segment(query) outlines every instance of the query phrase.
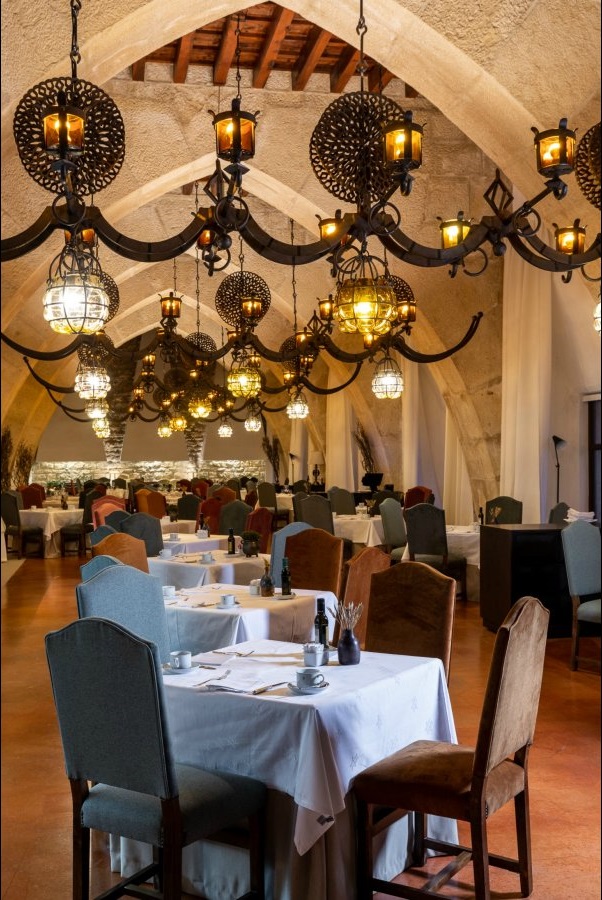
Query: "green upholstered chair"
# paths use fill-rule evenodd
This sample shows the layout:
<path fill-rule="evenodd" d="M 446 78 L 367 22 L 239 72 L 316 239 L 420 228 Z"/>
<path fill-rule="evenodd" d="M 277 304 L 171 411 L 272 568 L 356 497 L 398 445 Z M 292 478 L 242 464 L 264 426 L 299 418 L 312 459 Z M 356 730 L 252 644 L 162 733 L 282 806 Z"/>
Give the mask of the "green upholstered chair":
<path fill-rule="evenodd" d="M 27 554 L 27 547 L 31 544 L 37 548 L 38 555 L 43 557 L 45 546 L 44 535 L 42 527 L 36 526 L 22 526 L 19 513 L 19 503 L 13 492 L 3 491 L 0 499 L 1 507 L 1 516 L 4 522 L 7 554 L 14 551 L 18 559 Z"/>
<path fill-rule="evenodd" d="M 349 491 L 343 488 L 333 487 L 327 493 L 331 506 L 332 512 L 342 515 L 356 515 L 354 495 Z"/>
<path fill-rule="evenodd" d="M 248 516 L 253 511 L 253 507 L 240 500 L 236 499 L 222 505 L 219 515 L 219 534 L 228 534 L 229 529 L 233 529 L 235 535 L 240 536 L 245 528 Z"/>
<path fill-rule="evenodd" d="M 407 536 L 403 512 L 403 507 L 399 501 L 391 497 L 381 500 L 379 508 L 383 530 L 385 547 L 390 554 L 392 564 L 401 561 L 407 544 Z"/>
<path fill-rule="evenodd" d="M 138 538 L 144 542 L 146 549 L 146 553 L 147 557 L 157 556 L 160 551 L 164 547 L 162 530 L 159 518 L 149 513 L 138 512 L 131 515 L 121 520 L 121 532 Z"/>
<path fill-rule="evenodd" d="M 463 599 L 467 600 L 466 557 L 448 552 L 445 511 L 429 503 L 419 503 L 404 511 L 409 556 L 410 560 L 422 562 L 455 579 L 460 585 L 460 592 Z"/>
<path fill-rule="evenodd" d="M 572 629 L 571 669 L 576 670 L 580 662 L 594 663 L 600 668 L 600 658 L 594 659 L 579 656 L 579 641 L 582 632 L 589 634 L 600 634 L 601 614 L 601 535 L 598 527 L 583 521 L 575 521 L 563 528 L 561 534 L 568 584 L 573 606 Z"/>
<path fill-rule="evenodd" d="M 73 899 L 89 900 L 90 828 L 152 844 L 157 851 L 156 861 L 124 880 L 130 887 L 157 878 L 162 890 L 147 895 L 168 900 L 180 900 L 182 889 L 182 848 L 199 839 L 219 839 L 221 832 L 247 820 L 251 832 L 251 892 L 244 897 L 263 899 L 264 815 L 266 788 L 262 783 L 246 777 L 179 764 L 174 757 L 166 709 L 160 657 L 155 644 L 136 635 L 115 622 L 95 617 L 81 619 L 45 636 L 46 651 L 65 762 L 72 797 Z M 124 881 L 101 895 L 106 900 L 124 895 Z"/>

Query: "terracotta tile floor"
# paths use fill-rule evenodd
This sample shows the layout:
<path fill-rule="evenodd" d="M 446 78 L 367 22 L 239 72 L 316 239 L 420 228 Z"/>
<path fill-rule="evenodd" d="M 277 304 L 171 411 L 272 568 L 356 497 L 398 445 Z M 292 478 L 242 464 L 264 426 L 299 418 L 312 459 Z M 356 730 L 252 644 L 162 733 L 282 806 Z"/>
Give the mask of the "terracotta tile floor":
<path fill-rule="evenodd" d="M 74 586 L 79 580 L 79 560 L 72 556 L 62 560 L 27 559 L 2 591 L 2 900 L 67 900 L 71 896 L 70 799 L 54 712 L 43 645 L 44 634 L 76 618 Z M 531 786 L 531 816 L 534 874 L 533 900 L 586 900 L 600 897 L 600 675 L 590 671 L 569 671 L 569 639 L 549 640 L 537 730 L 530 760 Z M 450 681 L 450 690 L 459 741 L 474 742 L 494 636 L 481 626 L 477 605 L 459 603 L 457 610 Z M 515 853 L 511 804 L 490 819 L 490 848 L 509 855 Z M 108 871 L 108 859 L 103 838 L 97 835 L 93 843 L 92 890 L 97 893 L 118 879 Z M 492 899 L 520 897 L 516 875 L 492 870 Z M 442 890 L 441 896 L 462 899 L 472 897 L 470 865 Z M 424 879 L 408 870 L 398 880 L 419 885 Z M 588 641 L 592 654 L 600 654 L 599 641 Z M 435 860 L 430 864 L 435 870 L 444 863 Z"/>

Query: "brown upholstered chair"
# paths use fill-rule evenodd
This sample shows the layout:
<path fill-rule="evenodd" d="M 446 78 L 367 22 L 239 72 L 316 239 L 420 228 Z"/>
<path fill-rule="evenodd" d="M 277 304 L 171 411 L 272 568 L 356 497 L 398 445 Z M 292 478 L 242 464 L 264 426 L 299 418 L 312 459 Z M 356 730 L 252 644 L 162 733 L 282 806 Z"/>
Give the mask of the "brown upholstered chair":
<path fill-rule="evenodd" d="M 211 497 L 213 499 L 217 499 L 223 504 L 229 503 L 236 499 L 236 492 L 224 485 L 212 492 Z"/>
<path fill-rule="evenodd" d="M 142 487 L 135 491 L 134 496 L 134 512 L 148 512 L 148 497 L 152 492 L 148 488 Z"/>
<path fill-rule="evenodd" d="M 428 487 L 418 485 L 411 488 L 406 491 L 404 497 L 404 509 L 407 509 L 419 503 L 434 503 L 434 495 L 431 489 Z"/>
<path fill-rule="evenodd" d="M 365 645 L 366 628 L 369 605 L 371 579 L 374 573 L 384 571 L 390 568 L 391 564 L 390 555 L 375 547 L 364 547 L 344 564 L 344 578 L 343 605 L 363 603 L 363 608 L 361 617 L 353 631 L 363 649 Z M 337 644 L 340 627 L 338 620 L 335 624 L 333 639 L 333 645 Z"/>
<path fill-rule="evenodd" d="M 266 507 L 256 507 L 247 517 L 244 530 L 249 531 L 255 531 L 260 534 L 259 549 L 260 553 L 271 553 L 272 536 L 275 526 L 275 516 L 273 512 Z"/>
<path fill-rule="evenodd" d="M 200 516 L 202 515 L 212 534 L 219 534 L 219 518 L 221 509 L 223 505 L 219 498 L 209 497 L 200 504 L 198 516 L 197 529 L 200 522 Z"/>
<path fill-rule="evenodd" d="M 365 641 L 365 650 L 414 656 L 436 657 L 442 660 L 447 681 L 449 677 L 456 588 L 456 580 L 442 574 L 426 564 L 408 561 L 391 566 L 385 571 L 375 574 L 371 578 Z"/>
<path fill-rule="evenodd" d="M 343 554 L 343 540 L 321 529 L 312 527 L 287 537 L 284 556 L 288 557 L 291 574 L 291 585 L 293 589 L 304 588 L 316 590 L 331 591 L 339 598 L 341 586 Z"/>
<path fill-rule="evenodd" d="M 434 897 L 434 892 L 472 859 L 474 869 L 475 897 L 479 900 L 488 900 L 490 893 L 489 866 L 496 866 L 519 874 L 522 897 L 530 896 L 533 888 L 530 840 L 528 775 L 528 753 L 533 740 L 543 673 L 549 612 L 535 597 L 522 597 L 509 611 L 496 636 L 477 740 L 475 747 L 435 741 L 417 741 L 361 772 L 351 785 L 357 806 L 358 843 L 357 900 L 371 900 L 374 890 L 403 898 Z M 457 857 L 420 889 L 391 883 L 372 877 L 372 839 L 408 811 L 413 811 L 415 816 L 413 854 L 414 864 L 423 865 L 426 849 Z M 514 800 L 518 858 L 508 858 L 488 852 L 487 819 L 510 800 Z M 448 817 L 470 823 L 472 848 L 427 838 L 427 815 Z M 391 569 L 404 569 L 404 563 Z"/>
<path fill-rule="evenodd" d="M 149 574 L 148 560 L 144 541 L 131 535 L 123 533 L 116 533 L 109 535 L 97 544 L 92 546 L 92 556 L 109 555 L 114 557 L 123 563 L 134 567 Z"/>

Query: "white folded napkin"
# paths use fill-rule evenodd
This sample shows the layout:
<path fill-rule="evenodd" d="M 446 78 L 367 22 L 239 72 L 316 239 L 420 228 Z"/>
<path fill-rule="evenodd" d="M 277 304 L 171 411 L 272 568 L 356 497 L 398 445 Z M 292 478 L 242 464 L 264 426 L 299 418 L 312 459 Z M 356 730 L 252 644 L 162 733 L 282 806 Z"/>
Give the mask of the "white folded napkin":
<path fill-rule="evenodd" d="M 569 508 L 567 515 L 568 520 L 575 520 L 579 519 L 588 520 L 593 520 L 595 516 L 595 512 L 582 512 Z"/>
<path fill-rule="evenodd" d="M 227 676 L 222 678 L 217 677 L 205 683 L 204 688 L 210 691 L 223 691 L 250 694 L 262 693 L 273 687 L 281 686 L 296 679 L 294 667 L 242 666 L 232 668 Z"/>

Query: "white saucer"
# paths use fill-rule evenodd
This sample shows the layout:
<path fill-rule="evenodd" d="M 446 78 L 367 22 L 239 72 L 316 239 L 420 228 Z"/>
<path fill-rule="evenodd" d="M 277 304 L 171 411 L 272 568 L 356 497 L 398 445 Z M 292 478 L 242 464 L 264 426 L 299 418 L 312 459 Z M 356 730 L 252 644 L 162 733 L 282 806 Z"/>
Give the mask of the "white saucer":
<path fill-rule="evenodd" d="M 240 605 L 239 601 L 235 601 L 235 603 L 231 605 L 225 605 L 220 603 L 215 606 L 216 609 L 225 610 L 232 609 L 235 607 Z"/>
<path fill-rule="evenodd" d="M 184 674 L 189 673 L 195 669 L 200 668 L 200 664 L 192 663 L 191 667 L 183 668 L 174 668 L 169 664 L 163 664 L 163 670 L 165 673 L 170 675 L 175 674 Z"/>
<path fill-rule="evenodd" d="M 286 600 L 295 598 L 297 593 L 293 592 L 289 594 L 280 594 L 276 596 L 280 599 Z"/>
<path fill-rule="evenodd" d="M 324 681 L 321 685 L 313 687 L 308 687 L 303 689 L 299 688 L 296 684 L 290 683 L 287 685 L 289 689 L 293 694 L 300 695 L 305 695 L 316 694 L 321 692 L 329 687 L 329 683 Z"/>

